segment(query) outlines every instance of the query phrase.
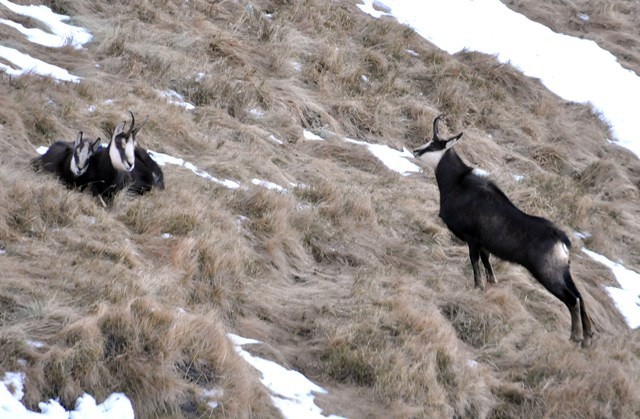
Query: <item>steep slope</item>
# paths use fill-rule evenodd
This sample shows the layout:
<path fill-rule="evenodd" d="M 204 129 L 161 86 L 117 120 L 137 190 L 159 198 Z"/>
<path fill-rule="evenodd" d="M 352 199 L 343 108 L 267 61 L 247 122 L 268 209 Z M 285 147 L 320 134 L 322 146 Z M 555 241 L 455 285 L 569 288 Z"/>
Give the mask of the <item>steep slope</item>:
<path fill-rule="evenodd" d="M 112 2 L 64 0 L 47 3 L 56 11 L 71 15 L 73 23 L 89 29 L 95 38 L 84 49 L 36 47 L 15 31 L 0 25 L 2 41 L 81 76 L 80 83 L 66 83 L 36 76 L 0 77 L 0 140 L 3 150 L 0 174 L 0 264 L 0 370 L 23 370 L 28 375 L 25 400 L 32 408 L 47 397 L 59 397 L 68 407 L 86 390 L 101 400 L 115 390 L 130 396 L 138 417 L 279 417 L 255 371 L 236 354 L 225 333 L 232 332 L 265 342 L 251 351 L 302 372 L 330 392 L 315 399 L 325 412 L 350 417 L 631 417 L 639 414 L 639 335 L 629 330 L 602 286 L 614 282 L 609 270 L 575 251 L 571 267 L 598 330 L 594 347 L 584 351 L 568 341 L 570 320 L 566 309 L 519 267 L 495 261 L 498 285 L 482 293 L 474 290 L 466 247 L 452 237 L 438 218 L 438 190 L 431 172 L 400 177 L 361 146 L 342 141 L 347 137 L 398 148 L 418 146 L 431 136 L 431 123 L 436 114 L 447 113 L 450 131 L 466 131 L 457 149 L 467 162 L 484 168 L 523 210 L 550 218 L 567 230 L 588 231 L 587 246 L 640 272 L 640 164 L 634 155 L 607 142 L 608 129 L 588 107 L 562 101 L 539 84 L 489 56 L 466 51 L 451 57 L 390 18 L 375 20 L 359 11 L 354 1 L 265 1 Z M 183 166 L 164 165 L 166 189 L 136 199 L 123 193 L 106 209 L 88 195 L 64 189 L 56 180 L 30 171 L 28 164 L 38 146 L 73 137 L 80 128 L 92 137 L 126 117 L 128 109 L 151 118 L 139 136 L 141 145 L 189 161 L 217 178 L 234 180 L 242 187 L 232 189 L 198 176 Z M 162 94 L 170 88 L 196 107 L 191 111 L 170 103 Z M 253 178 L 287 187 L 286 194 L 254 184 Z M 33 24 L 0 6 L 0 16 Z M 217 389 L 214 410 L 202 389 Z M 304 129 L 325 140 L 305 140 Z M 575 250 L 586 243 L 573 236 Z"/>

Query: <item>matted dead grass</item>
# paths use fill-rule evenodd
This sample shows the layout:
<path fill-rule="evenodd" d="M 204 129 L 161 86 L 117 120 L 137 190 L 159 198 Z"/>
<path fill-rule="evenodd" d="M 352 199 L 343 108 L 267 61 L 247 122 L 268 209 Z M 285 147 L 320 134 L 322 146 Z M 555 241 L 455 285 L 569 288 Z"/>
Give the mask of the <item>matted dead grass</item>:
<path fill-rule="evenodd" d="M 326 412 L 351 417 L 632 417 L 640 415 L 638 334 L 629 330 L 602 287 L 615 283 L 608 270 L 581 255 L 584 244 L 640 272 L 640 162 L 627 152 L 607 143 L 608 129 L 587 106 L 563 103 L 539 84 L 489 56 L 465 51 L 451 57 L 391 19 L 374 20 L 360 13 L 353 2 L 295 1 L 83 2 L 69 0 L 52 4 L 92 31 L 95 40 L 82 51 L 28 49 L 65 65 L 84 79 L 77 86 L 36 77 L 0 78 L 0 145 L 0 248 L 7 252 L 0 256 L 0 368 L 27 372 L 26 401 L 33 409 L 41 399 L 59 396 L 67 407 L 85 390 L 100 399 L 117 390 L 128 394 L 139 417 L 279 417 L 256 373 L 237 356 L 225 335 L 230 332 L 264 341 L 254 349 L 262 356 L 299 370 L 330 391 L 316 399 Z M 446 112 L 448 132 L 466 132 L 457 149 L 466 162 L 484 168 L 519 206 L 531 213 L 552 219 L 571 235 L 572 230 L 591 232 L 590 239 L 573 239 L 572 271 L 598 331 L 594 346 L 586 351 L 568 342 L 570 320 L 566 308 L 519 267 L 495 260 L 497 284 L 483 293 L 474 290 L 466 246 L 454 239 L 438 218 L 438 192 L 432 172 L 404 177 L 390 171 L 362 146 L 343 142 L 343 136 L 408 149 L 430 139 L 433 117 Z M 242 187 L 230 190 L 178 166 L 163 166 L 167 188 L 139 198 L 120 193 L 112 207 L 104 208 L 88 195 L 66 190 L 53 178 L 32 172 L 27 165 L 38 146 L 74 137 L 79 129 L 94 137 L 126 118 L 128 109 L 151 119 L 137 138 L 142 146 L 182 158 L 219 179 L 236 180 Z M 172 88 L 197 107 L 191 113 L 168 103 L 158 92 Z M 610 1 L 611 9 L 591 2 L 589 14 L 614 16 L 629 5 Z M 546 2 L 546 14 L 558 20 L 569 6 Z M 286 194 L 251 184 L 253 179 L 268 180 L 288 189 Z M 202 390 L 217 389 L 219 408 L 211 409 Z M 303 128 L 327 138 L 322 142 L 305 141 Z M 536 2 L 517 2 L 533 9 Z"/>

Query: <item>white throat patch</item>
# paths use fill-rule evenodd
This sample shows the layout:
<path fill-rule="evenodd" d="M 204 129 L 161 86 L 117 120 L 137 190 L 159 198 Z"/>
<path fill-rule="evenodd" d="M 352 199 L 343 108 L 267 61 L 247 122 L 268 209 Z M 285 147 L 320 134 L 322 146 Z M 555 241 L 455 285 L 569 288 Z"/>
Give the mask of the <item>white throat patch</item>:
<path fill-rule="evenodd" d="M 424 153 L 417 159 L 423 162 L 432 169 L 435 170 L 447 149 L 442 150 L 429 152 Z"/>
<path fill-rule="evenodd" d="M 86 171 L 86 167 L 82 170 L 79 169 L 76 163 L 75 157 L 73 156 L 72 156 L 70 165 L 70 169 L 72 173 L 76 176 L 80 176 L 81 175 Z"/>

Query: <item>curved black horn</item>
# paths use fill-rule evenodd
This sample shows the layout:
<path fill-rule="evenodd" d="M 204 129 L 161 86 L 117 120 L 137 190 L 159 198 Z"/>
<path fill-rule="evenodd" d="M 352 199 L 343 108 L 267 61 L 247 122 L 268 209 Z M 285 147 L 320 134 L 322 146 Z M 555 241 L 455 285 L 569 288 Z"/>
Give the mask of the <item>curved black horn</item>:
<path fill-rule="evenodd" d="M 127 111 L 130 113 L 131 117 L 131 124 L 129 129 L 128 132 L 130 135 L 133 132 L 135 124 L 135 118 L 133 113 L 131 112 L 133 111 Z"/>

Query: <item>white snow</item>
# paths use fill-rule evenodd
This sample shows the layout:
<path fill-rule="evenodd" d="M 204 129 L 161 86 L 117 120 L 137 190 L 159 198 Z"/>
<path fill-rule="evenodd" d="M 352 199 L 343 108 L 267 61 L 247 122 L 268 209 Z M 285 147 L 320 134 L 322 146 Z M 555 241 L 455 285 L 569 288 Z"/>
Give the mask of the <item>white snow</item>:
<path fill-rule="evenodd" d="M 30 340 L 26 340 L 26 343 L 30 346 L 37 349 L 43 348 L 45 345 L 45 343 L 41 341 Z"/>
<path fill-rule="evenodd" d="M 112 393 L 102 404 L 98 405 L 93 397 L 86 393 L 78 398 L 73 411 L 66 411 L 56 399 L 38 403 L 40 413 L 27 410 L 21 401 L 24 396 L 24 389 L 25 373 L 6 372 L 3 379 L 0 383 L 0 418 L 23 419 L 47 418 L 54 419 L 134 419 L 133 408 L 128 398 L 123 393 Z"/>
<path fill-rule="evenodd" d="M 622 67 L 611 53 L 599 47 L 595 42 L 554 32 L 549 28 L 513 11 L 498 0 L 396 0 L 390 1 L 390 12 L 374 10 L 374 0 L 362 0 L 365 4 L 357 6 L 363 11 L 377 18 L 390 13 L 400 22 L 414 28 L 420 35 L 451 54 L 467 49 L 494 55 L 502 62 L 512 64 L 528 76 L 540 79 L 545 86 L 566 100 L 582 103 L 590 103 L 610 125 L 615 138 L 620 144 L 640 156 L 640 120 L 637 116 L 637 111 L 640 107 L 640 77 L 633 72 Z"/>
<path fill-rule="evenodd" d="M 18 76 L 27 73 L 32 73 L 44 76 L 49 76 L 60 81 L 80 82 L 80 78 L 71 74 L 65 69 L 47 63 L 41 60 L 34 58 L 15 49 L 3 46 L 0 46 L 0 57 L 12 63 L 16 68 L 0 63 L 0 69 L 6 73 L 13 76 Z"/>
<path fill-rule="evenodd" d="M 611 270 L 619 284 L 620 288 L 608 286 L 605 289 L 613 300 L 616 306 L 622 314 L 630 328 L 635 329 L 640 327 L 640 273 L 625 268 L 622 264 L 614 262 L 604 256 L 584 248 L 581 250 L 592 259 L 606 266 Z"/>
<path fill-rule="evenodd" d="M 211 399 L 221 399 L 224 393 L 222 389 L 216 388 L 212 388 L 214 389 L 203 389 L 201 394 L 204 398 Z M 207 403 L 212 409 L 216 409 L 219 405 L 217 401 L 213 400 L 209 400 Z"/>
<path fill-rule="evenodd" d="M 167 99 L 168 103 L 177 106 L 182 107 L 186 110 L 190 111 L 195 109 L 195 105 L 185 101 L 183 96 L 177 92 L 171 89 L 168 89 L 164 91 L 158 91 L 159 95 Z"/>
<path fill-rule="evenodd" d="M 364 146 L 389 169 L 398 173 L 404 176 L 408 176 L 412 173 L 417 173 L 421 172 L 421 168 L 407 159 L 413 159 L 413 154 L 405 148 L 401 151 L 395 150 L 385 145 L 370 143 L 364 141 L 347 138 L 343 138 L 346 142 L 359 145 Z M 323 138 L 309 131 L 305 130 L 303 132 L 305 139 L 313 141 L 324 141 Z"/>
<path fill-rule="evenodd" d="M 51 31 L 46 32 L 38 28 L 28 28 L 21 24 L 7 19 L 0 19 L 0 23 L 15 29 L 23 35 L 31 42 L 50 47 L 61 47 L 67 45 L 71 45 L 78 49 L 92 40 L 92 34 L 86 29 L 64 23 L 70 17 L 53 13 L 50 8 L 42 5 L 32 5 L 28 6 L 18 5 L 6 0 L 0 0 L 0 4 L 16 14 L 38 20 Z M 0 57 L 13 65 L 0 64 L 0 70 L 11 76 L 17 76 L 27 73 L 31 73 L 51 77 L 60 81 L 80 82 L 80 78 L 71 74 L 66 70 L 30 56 L 15 49 L 0 45 Z"/>
<path fill-rule="evenodd" d="M 584 240 L 588 238 L 592 237 L 591 233 L 587 231 L 581 231 L 583 232 L 578 231 L 574 231 L 574 235 L 579 238 L 579 239 Z"/>
<path fill-rule="evenodd" d="M 406 159 L 409 158 L 413 159 L 413 154 L 405 148 L 401 151 L 395 150 L 385 145 L 367 143 L 367 142 L 346 138 L 345 141 L 350 143 L 364 146 L 389 169 L 398 173 L 404 176 L 408 176 L 412 173 L 418 173 L 421 171 L 420 167 Z"/>
<path fill-rule="evenodd" d="M 51 9 L 43 5 L 29 5 L 25 6 L 15 4 L 7 0 L 0 0 L 0 4 L 4 6 L 16 14 L 37 20 L 44 24 L 52 32 L 49 33 L 37 28 L 28 28 L 18 23 L 4 19 L 0 19 L 0 23 L 13 27 L 25 36 L 31 42 L 50 47 L 61 47 L 68 44 L 80 49 L 85 44 L 92 40 L 92 35 L 87 29 L 70 25 L 64 22 L 70 20 L 69 16 L 62 15 L 54 13 Z"/>
<path fill-rule="evenodd" d="M 270 134 L 268 138 L 272 141 L 278 144 L 282 145 L 283 143 L 283 141 L 279 139 L 272 134 Z"/>
<path fill-rule="evenodd" d="M 272 190 L 273 190 L 284 193 L 288 192 L 289 191 L 285 188 L 277 184 L 268 181 L 255 178 L 251 180 L 254 185 L 261 186 L 267 189 Z"/>
<path fill-rule="evenodd" d="M 323 141 L 325 140 L 321 137 L 307 130 L 303 130 L 303 135 L 306 140 L 315 141 Z"/>
<path fill-rule="evenodd" d="M 578 12 L 577 17 L 586 22 L 590 20 L 590 16 L 584 13 L 579 13 Z"/>
<path fill-rule="evenodd" d="M 227 179 L 222 180 L 215 177 L 205 171 L 200 169 L 193 164 L 185 161 L 182 159 L 165 154 L 148 150 L 149 155 L 155 160 L 158 165 L 163 166 L 166 164 L 170 164 L 184 167 L 191 171 L 198 176 L 212 181 L 228 188 L 233 189 L 240 188 L 240 184 L 234 181 Z"/>
<path fill-rule="evenodd" d="M 334 415 L 326 416 L 322 414 L 322 410 L 314 403 L 314 393 L 326 394 L 327 390 L 315 384 L 299 372 L 287 369 L 276 363 L 253 355 L 242 349 L 243 345 L 262 343 L 256 340 L 243 338 L 232 334 L 227 334 L 235 346 L 236 350 L 241 357 L 261 373 L 261 382 L 270 390 L 273 403 L 287 419 L 304 419 L 324 418 L 341 419 Z"/>

